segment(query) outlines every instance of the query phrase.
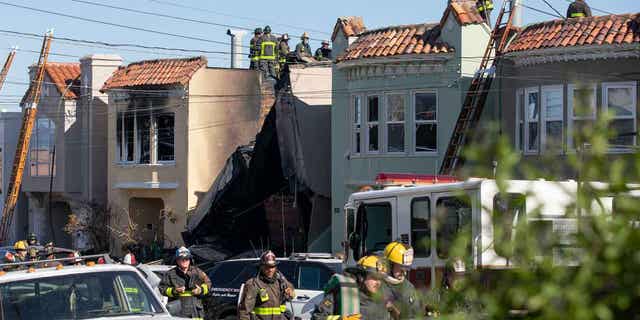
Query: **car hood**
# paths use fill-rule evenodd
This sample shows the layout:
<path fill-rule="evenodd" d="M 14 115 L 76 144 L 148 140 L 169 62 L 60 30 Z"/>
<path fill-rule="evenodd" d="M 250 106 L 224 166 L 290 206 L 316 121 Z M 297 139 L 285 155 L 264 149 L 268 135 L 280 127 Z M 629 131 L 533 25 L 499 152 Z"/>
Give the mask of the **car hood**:
<path fill-rule="evenodd" d="M 181 318 L 175 317 L 168 315 L 134 315 L 136 316 L 132 316 L 110 317 L 105 317 L 95 318 L 91 319 L 100 320 L 102 319 L 107 320 L 126 320 L 143 319 L 164 320 L 175 320 L 184 319 L 186 318 Z"/>

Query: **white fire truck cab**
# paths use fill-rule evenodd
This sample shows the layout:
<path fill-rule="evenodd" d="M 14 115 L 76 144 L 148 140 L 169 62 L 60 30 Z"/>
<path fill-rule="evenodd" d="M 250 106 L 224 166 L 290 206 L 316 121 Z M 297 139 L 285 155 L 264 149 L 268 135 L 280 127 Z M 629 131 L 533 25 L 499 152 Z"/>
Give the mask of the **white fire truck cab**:
<path fill-rule="evenodd" d="M 554 234 L 562 245 L 551 248 L 549 253 L 557 263 L 570 264 L 566 253 L 571 251 L 572 236 L 577 230 L 576 210 L 570 207 L 575 203 L 578 185 L 575 181 L 513 180 L 506 181 L 506 192 L 500 193 L 495 180 L 475 178 L 460 182 L 440 183 L 421 186 L 400 186 L 379 190 L 355 193 L 350 196 L 345 208 L 345 220 L 344 245 L 347 255 L 347 263 L 352 263 L 366 253 L 381 252 L 390 241 L 398 240 L 412 245 L 414 250 L 414 264 L 409 278 L 416 286 L 436 288 L 441 285 L 446 265 L 452 261 L 450 253 L 454 240 L 463 232 L 468 232 L 466 256 L 455 262 L 456 270 L 499 270 L 512 267 L 508 246 L 495 245 L 518 241 L 517 226 L 521 223 L 526 223 L 526 230 L 531 230 L 538 241 L 548 241 Z M 595 200 L 589 214 L 611 213 L 612 197 Z M 597 187 L 604 184 L 590 182 L 591 186 Z"/>

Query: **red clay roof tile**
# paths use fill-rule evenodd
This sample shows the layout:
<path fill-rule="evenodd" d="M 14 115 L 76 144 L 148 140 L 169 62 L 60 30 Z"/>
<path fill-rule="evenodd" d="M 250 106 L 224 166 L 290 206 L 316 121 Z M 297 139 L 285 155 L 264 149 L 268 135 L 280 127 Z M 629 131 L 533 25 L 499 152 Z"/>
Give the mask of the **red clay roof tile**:
<path fill-rule="evenodd" d="M 515 37 L 505 52 L 515 52 L 549 48 L 570 47 L 588 45 L 596 45 L 632 43 L 640 43 L 640 13 L 630 14 L 611 15 L 583 18 L 579 18 L 563 20 L 556 20 L 539 23 L 527 27 Z"/>
<path fill-rule="evenodd" d="M 450 52 L 454 51 L 452 47 L 440 40 L 440 26 L 437 24 L 415 24 L 417 25 L 395 26 L 375 30 L 367 31 L 361 34 L 355 42 L 349 46 L 345 52 L 337 60 L 342 61 L 353 60 L 363 58 L 370 58 L 390 56 L 396 56 L 408 54 L 435 54 L 443 52 Z"/>
<path fill-rule="evenodd" d="M 60 93 L 60 94 L 64 93 L 64 99 L 77 99 L 79 94 L 79 84 L 81 71 L 79 63 L 64 63 L 48 62 L 45 67 L 45 71 Z M 67 87 L 71 82 L 72 86 L 67 90 Z"/>
<path fill-rule="evenodd" d="M 477 10 L 475 0 L 453 0 L 447 8 L 444 13 L 441 22 L 442 26 L 450 13 L 453 13 L 456 20 L 459 24 L 463 26 L 473 24 L 479 24 L 484 22 L 483 18 Z"/>
<path fill-rule="evenodd" d="M 122 67 L 115 71 L 109 79 L 105 83 L 101 90 L 104 91 L 115 88 L 121 88 L 141 86 L 176 85 L 186 85 L 196 71 L 207 65 L 207 61 L 206 57 L 192 57 L 194 58 L 176 59 L 165 59 L 142 61 L 129 64 L 127 67 Z"/>
<path fill-rule="evenodd" d="M 333 31 L 331 39 L 335 41 L 338 31 L 342 30 L 345 36 L 349 37 L 357 35 L 365 31 L 366 29 L 362 17 L 350 16 L 352 17 L 342 17 L 338 18 L 335 26 Z"/>

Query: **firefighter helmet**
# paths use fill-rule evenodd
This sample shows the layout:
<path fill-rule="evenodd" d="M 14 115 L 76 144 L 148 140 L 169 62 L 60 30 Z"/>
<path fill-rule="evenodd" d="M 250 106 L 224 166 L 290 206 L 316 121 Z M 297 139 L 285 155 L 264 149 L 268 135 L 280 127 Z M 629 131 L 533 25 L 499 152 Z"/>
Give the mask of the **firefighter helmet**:
<path fill-rule="evenodd" d="M 363 270 L 369 273 L 377 275 L 381 275 L 387 272 L 386 267 L 382 260 L 378 256 L 372 255 L 368 255 L 370 256 L 365 256 L 360 259 L 357 263 L 358 267 Z"/>
<path fill-rule="evenodd" d="M 175 255 L 176 259 L 191 259 L 192 257 L 190 250 L 183 246 L 179 248 L 176 251 Z"/>
<path fill-rule="evenodd" d="M 301 37 L 301 39 L 308 39 L 310 38 L 308 33 L 306 32 L 304 32 Z"/>
<path fill-rule="evenodd" d="M 29 241 L 37 241 L 37 237 L 35 233 L 32 232 L 28 234 L 27 239 Z"/>
<path fill-rule="evenodd" d="M 289 35 L 286 33 L 282 35 L 282 40 L 289 40 Z"/>
<path fill-rule="evenodd" d="M 257 28 L 254 30 L 254 34 L 262 34 L 263 31 L 262 28 Z"/>
<path fill-rule="evenodd" d="M 15 242 L 14 246 L 14 250 L 27 250 L 27 245 L 25 241 L 21 240 L 16 242 Z"/>
<path fill-rule="evenodd" d="M 277 264 L 276 257 L 274 253 L 272 251 L 268 250 L 263 253 L 260 258 L 260 265 L 271 266 L 276 266 Z"/>
<path fill-rule="evenodd" d="M 272 31 L 270 26 L 268 25 L 266 26 L 265 26 L 263 30 L 264 30 L 264 33 L 271 33 L 271 31 Z"/>
<path fill-rule="evenodd" d="M 410 267 L 413 263 L 414 253 L 413 248 L 409 245 L 399 242 L 395 241 L 388 244 L 385 248 L 384 252 L 384 256 L 389 262 L 394 263 L 400 265 L 404 267 Z"/>

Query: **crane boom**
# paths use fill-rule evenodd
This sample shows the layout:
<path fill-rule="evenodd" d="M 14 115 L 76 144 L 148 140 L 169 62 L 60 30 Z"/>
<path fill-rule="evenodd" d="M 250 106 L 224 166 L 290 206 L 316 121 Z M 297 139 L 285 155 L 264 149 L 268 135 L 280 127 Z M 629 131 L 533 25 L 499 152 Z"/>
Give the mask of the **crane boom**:
<path fill-rule="evenodd" d="M 480 118 L 490 90 L 500 58 L 506 46 L 509 34 L 512 28 L 513 14 L 517 1 L 515 0 L 504 0 L 494 28 L 491 33 L 487 46 L 478 70 L 475 75 L 468 90 L 456 123 L 440 169 L 440 174 L 445 175 L 452 175 L 464 162 L 462 155 L 462 147 L 468 143 L 472 132 L 475 128 Z M 491 68 L 488 68 L 491 61 Z"/>
<path fill-rule="evenodd" d="M 8 240 L 7 238 L 22 182 L 25 164 L 28 153 L 30 141 L 37 113 L 37 106 L 39 102 L 43 83 L 46 65 L 53 36 L 52 32 L 47 32 L 44 37 L 42 46 L 37 66 L 37 72 L 29 87 L 23 107 L 23 117 L 14 158 L 12 172 L 8 186 L 8 191 L 5 198 L 2 216 L 0 223 L 0 240 L 4 243 Z"/>
<path fill-rule="evenodd" d="M 2 88 L 9 70 L 13 62 L 16 53 L 16 49 L 14 48 L 9 54 L 0 73 L 0 91 Z"/>

